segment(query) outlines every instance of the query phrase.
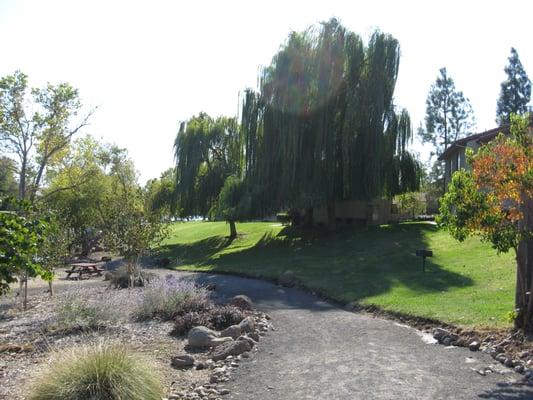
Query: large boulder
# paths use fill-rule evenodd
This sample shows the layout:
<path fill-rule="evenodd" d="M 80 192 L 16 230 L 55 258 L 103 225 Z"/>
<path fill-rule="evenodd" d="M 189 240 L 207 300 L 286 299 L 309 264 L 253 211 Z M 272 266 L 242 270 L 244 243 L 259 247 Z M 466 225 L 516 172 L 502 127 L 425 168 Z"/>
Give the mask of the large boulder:
<path fill-rule="evenodd" d="M 249 351 L 253 348 L 248 341 L 244 340 L 239 340 L 237 341 L 233 341 L 221 344 L 214 349 L 211 357 L 213 361 L 223 360 L 229 356 L 236 356 Z"/>
<path fill-rule="evenodd" d="M 238 308 L 242 310 L 252 310 L 253 304 L 251 300 L 248 296 L 244 295 L 237 295 L 232 298 L 229 304 Z"/>
<path fill-rule="evenodd" d="M 198 326 L 191 329 L 188 334 L 188 343 L 190 347 L 195 348 L 204 348 L 213 347 L 225 342 L 234 340 L 230 337 L 225 337 L 221 338 L 217 332 L 210 329 L 204 326 Z"/>

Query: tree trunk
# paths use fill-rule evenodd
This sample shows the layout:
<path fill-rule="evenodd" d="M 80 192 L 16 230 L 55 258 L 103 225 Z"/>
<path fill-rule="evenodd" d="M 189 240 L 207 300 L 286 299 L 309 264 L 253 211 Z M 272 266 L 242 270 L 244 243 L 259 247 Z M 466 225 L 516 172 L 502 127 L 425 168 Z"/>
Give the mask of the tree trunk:
<path fill-rule="evenodd" d="M 26 272 L 24 279 L 24 291 L 23 304 L 23 308 L 25 312 L 27 309 L 27 303 L 28 289 L 27 287 L 28 275 Z"/>
<path fill-rule="evenodd" d="M 515 307 L 517 311 L 517 315 L 515 321 L 515 328 L 519 329 L 523 329 L 525 333 L 533 333 L 533 297 L 531 294 L 533 291 L 533 240 L 524 237 L 520 242 L 516 251 L 517 273 L 515 299 Z M 533 231 L 533 200 L 529 199 L 523 201 L 523 218 L 518 225 L 521 232 L 528 231 Z"/>
<path fill-rule="evenodd" d="M 26 179 L 27 161 L 26 157 L 23 157 L 22 163 L 19 176 L 19 199 L 21 200 L 25 199 L 26 193 Z"/>
<path fill-rule="evenodd" d="M 327 205 L 328 226 L 328 230 L 333 231 L 336 229 L 336 222 L 335 207 L 335 203 L 330 201 Z"/>
<path fill-rule="evenodd" d="M 313 214 L 314 212 L 313 207 L 309 207 L 305 209 L 305 211 L 303 219 L 303 226 L 306 228 L 311 228 L 313 224 Z"/>
<path fill-rule="evenodd" d="M 54 296 L 53 281 L 54 280 L 50 280 L 48 281 L 49 289 L 49 293 L 50 297 L 53 297 Z"/>
<path fill-rule="evenodd" d="M 230 236 L 228 236 L 232 239 L 236 238 L 237 234 L 235 221 L 231 220 L 229 222 L 228 220 L 230 227 Z"/>

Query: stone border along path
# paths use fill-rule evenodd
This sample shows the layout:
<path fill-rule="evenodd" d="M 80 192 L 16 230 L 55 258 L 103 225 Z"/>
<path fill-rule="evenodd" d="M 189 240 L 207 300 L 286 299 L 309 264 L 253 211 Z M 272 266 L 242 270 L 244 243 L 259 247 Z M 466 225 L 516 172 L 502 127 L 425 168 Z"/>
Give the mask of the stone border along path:
<path fill-rule="evenodd" d="M 364 313 L 347 312 L 300 290 L 282 287 L 263 281 L 224 275 L 174 272 L 179 275 L 193 277 L 200 284 L 216 284 L 216 294 L 226 299 L 242 293 L 251 298 L 256 308 L 269 314 L 276 331 L 264 337 L 258 345 L 261 350 L 256 357 L 242 363 L 231 373 L 231 380 L 225 384 L 231 392 L 223 398 L 239 400 L 254 400 L 311 399 L 316 400 L 351 399 L 533 399 L 533 385 L 524 383 L 523 377 L 504 367 L 483 352 L 471 352 L 467 348 L 447 347 L 428 343 L 422 333 L 412 328 Z M 487 369 L 494 371 L 483 376 L 475 371 Z"/>

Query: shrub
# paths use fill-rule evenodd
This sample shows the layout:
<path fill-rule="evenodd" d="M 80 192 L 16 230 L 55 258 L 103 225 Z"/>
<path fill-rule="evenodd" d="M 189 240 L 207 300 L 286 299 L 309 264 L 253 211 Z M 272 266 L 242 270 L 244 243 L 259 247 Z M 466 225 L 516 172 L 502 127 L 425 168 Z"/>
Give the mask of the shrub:
<path fill-rule="evenodd" d="M 101 343 L 95 346 L 86 346 L 58 353 L 52 363 L 34 383 L 31 391 L 30 400 L 77 400 L 81 399 L 102 400 L 160 400 L 163 394 L 160 382 L 151 365 L 134 354 L 128 349 L 120 345 Z"/>
<path fill-rule="evenodd" d="M 84 297 L 83 292 L 79 292 L 56 298 L 56 314 L 48 322 L 47 329 L 51 331 L 87 331 L 102 328 L 121 319 L 127 317 L 128 309 L 134 308 L 139 301 L 137 296 L 112 291 L 107 291 L 105 295 L 101 295 L 91 299 Z"/>
<path fill-rule="evenodd" d="M 213 328 L 217 330 L 221 330 L 225 329 L 230 326 L 240 323 L 246 316 L 241 310 L 235 307 L 231 306 L 222 306 L 214 309 L 211 314 L 211 321 Z"/>
<path fill-rule="evenodd" d="M 192 281 L 177 279 L 171 276 L 161 279 L 157 279 L 151 282 L 144 290 L 142 294 L 142 299 L 134 314 L 137 319 L 144 320 L 154 318 L 158 318 L 164 320 L 171 320 L 176 316 L 185 314 L 189 312 L 196 312 L 203 311 L 211 307 L 211 302 L 208 297 L 208 291 L 204 288 L 195 286 Z"/>
<path fill-rule="evenodd" d="M 189 330 L 196 326 L 204 326 L 212 328 L 211 316 L 208 310 L 203 312 L 191 312 L 181 315 L 177 316 L 174 321 L 174 327 L 171 334 L 179 336 L 187 334 Z"/>

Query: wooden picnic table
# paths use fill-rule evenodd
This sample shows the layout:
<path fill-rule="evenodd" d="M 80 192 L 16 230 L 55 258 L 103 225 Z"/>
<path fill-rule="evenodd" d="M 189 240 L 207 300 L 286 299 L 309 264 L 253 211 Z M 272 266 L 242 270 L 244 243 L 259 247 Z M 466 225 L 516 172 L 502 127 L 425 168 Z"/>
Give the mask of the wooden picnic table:
<path fill-rule="evenodd" d="M 67 274 L 67 279 L 70 279 L 71 274 L 78 274 L 78 279 L 81 280 L 83 275 L 93 276 L 91 275 L 95 274 L 98 276 L 102 276 L 103 269 L 96 263 L 72 263 L 70 269 L 66 270 Z"/>

